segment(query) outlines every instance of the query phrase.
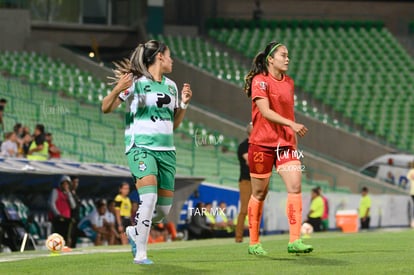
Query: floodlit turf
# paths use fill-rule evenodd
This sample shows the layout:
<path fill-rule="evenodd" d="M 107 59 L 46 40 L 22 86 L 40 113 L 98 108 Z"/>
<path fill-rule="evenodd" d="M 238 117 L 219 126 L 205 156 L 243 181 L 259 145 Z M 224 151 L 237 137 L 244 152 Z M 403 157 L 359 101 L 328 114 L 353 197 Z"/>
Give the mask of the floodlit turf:
<path fill-rule="evenodd" d="M 264 257 L 247 255 L 247 243 L 237 244 L 231 239 L 220 239 L 197 241 L 178 242 L 150 245 L 149 257 L 156 263 L 151 266 L 133 265 L 131 253 L 124 246 L 77 249 L 72 252 L 61 256 L 49 257 L 47 251 L 40 251 L 20 253 L 0 254 L 0 274 L 134 274 L 260 274 L 379 274 L 414 274 L 414 230 L 407 229 L 402 231 L 378 231 L 353 234 L 331 233 L 325 233 L 313 234 L 312 239 L 306 239 L 306 243 L 312 244 L 316 250 L 312 253 L 298 256 L 287 253 L 287 235 L 267 236 L 261 239 L 264 247 L 270 254 Z M 25 257 L 29 259 L 6 261 Z"/>

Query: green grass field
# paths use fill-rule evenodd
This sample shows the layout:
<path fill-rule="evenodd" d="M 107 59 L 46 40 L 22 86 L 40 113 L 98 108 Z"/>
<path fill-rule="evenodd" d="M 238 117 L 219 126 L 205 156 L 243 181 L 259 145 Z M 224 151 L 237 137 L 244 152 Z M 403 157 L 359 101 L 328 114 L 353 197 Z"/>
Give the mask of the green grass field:
<path fill-rule="evenodd" d="M 53 257 L 49 256 L 46 251 L 37 251 L 18 253 L 0 254 L 0 274 L 145 274 L 167 274 L 171 275 L 180 274 L 414 274 L 414 230 L 390 230 L 351 234 L 343 234 L 338 232 L 313 234 L 306 242 L 313 244 L 315 249 L 313 253 L 297 256 L 287 254 L 287 235 L 266 236 L 262 238 L 263 247 L 268 250 L 270 256 L 262 257 L 247 255 L 247 238 L 243 244 L 235 244 L 233 239 L 218 239 L 198 241 L 186 241 L 150 245 L 149 256 L 156 264 L 149 266 L 133 265 L 132 256 L 127 247 L 116 246 L 112 247 L 92 247 L 80 249 L 76 249 L 72 252 Z"/>

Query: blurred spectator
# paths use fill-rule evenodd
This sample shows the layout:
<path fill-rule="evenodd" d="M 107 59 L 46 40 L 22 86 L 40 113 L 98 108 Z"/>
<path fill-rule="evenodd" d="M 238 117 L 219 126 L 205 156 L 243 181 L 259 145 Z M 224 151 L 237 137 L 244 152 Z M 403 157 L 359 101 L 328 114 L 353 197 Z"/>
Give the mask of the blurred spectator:
<path fill-rule="evenodd" d="M 3 114 L 7 104 L 7 100 L 3 98 L 1 98 L 0 101 L 0 146 L 1 144 L 5 137 L 4 138 L 5 130 Z"/>
<path fill-rule="evenodd" d="M 29 151 L 30 146 L 32 142 L 32 136 L 29 134 L 24 132 L 22 140 L 22 144 L 19 146 L 18 151 L 18 156 L 21 157 L 27 157 L 27 155 Z"/>
<path fill-rule="evenodd" d="M 407 178 L 409 181 L 410 194 L 412 199 L 413 205 L 413 217 L 414 215 L 414 161 L 409 164 L 409 166 L 410 168 L 407 175 Z"/>
<path fill-rule="evenodd" d="M 387 175 L 387 179 L 386 177 L 385 182 L 395 185 L 395 177 L 391 171 L 388 171 Z"/>
<path fill-rule="evenodd" d="M 321 222 L 322 230 L 325 231 L 329 229 L 329 204 L 328 199 L 324 196 L 323 196 L 321 187 L 319 186 L 318 185 L 317 189 L 324 203 L 324 210 Z"/>
<path fill-rule="evenodd" d="M 4 126 L 4 122 L 3 117 L 4 107 L 0 105 L 0 146 L 1 144 L 4 139 L 4 131 L 5 127 Z"/>
<path fill-rule="evenodd" d="M 371 200 L 370 196 L 368 194 L 368 189 L 367 187 L 363 187 L 361 191 L 361 196 L 359 207 L 359 214 L 361 225 L 361 229 L 369 229 L 370 223 L 370 216 Z"/>
<path fill-rule="evenodd" d="M 123 181 L 119 188 L 119 194 L 114 198 L 115 204 L 115 208 L 117 228 L 118 232 L 120 235 L 122 244 L 128 244 L 128 241 L 125 234 L 124 234 L 126 227 L 131 225 L 131 211 L 132 207 L 131 202 L 128 196 L 130 191 L 129 183 Z"/>
<path fill-rule="evenodd" d="M 216 214 L 215 220 L 216 220 L 214 229 L 216 230 L 216 236 L 228 236 L 232 235 L 233 229 L 233 223 L 231 219 L 227 216 L 227 207 L 226 203 L 223 201 L 219 203 L 219 207 L 217 210 L 217 216 Z"/>
<path fill-rule="evenodd" d="M 30 134 L 30 130 L 28 126 L 23 126 L 23 132 L 22 136 L 23 136 L 27 134 L 31 135 Z"/>
<path fill-rule="evenodd" d="M 48 148 L 49 158 L 51 159 L 55 158 L 56 159 L 60 159 L 61 157 L 61 152 L 59 148 L 54 144 L 53 143 L 53 137 L 52 133 L 48 132 L 45 136 L 46 141 L 48 144 Z"/>
<path fill-rule="evenodd" d="M 1 105 L 4 109 L 5 108 L 7 104 L 7 100 L 5 98 L 1 98 L 0 101 L 0 107 Z"/>
<path fill-rule="evenodd" d="M 113 216 L 115 220 L 115 228 L 116 230 L 117 229 L 116 214 L 115 205 L 115 201 L 113 199 L 109 199 L 111 200 L 108 200 L 107 205 L 108 212 L 110 212 Z M 115 238 L 115 244 L 122 244 L 120 235 L 117 230 L 114 231 L 116 231 Z"/>
<path fill-rule="evenodd" d="M 139 207 L 140 200 L 138 192 L 135 187 L 133 189 L 130 193 L 129 197 L 131 202 L 131 224 L 134 225 L 136 224 L 135 218 Z"/>
<path fill-rule="evenodd" d="M 244 141 L 239 144 L 237 153 L 239 164 L 240 169 L 239 180 L 239 193 L 240 209 L 237 220 L 236 226 L 235 241 L 238 242 L 242 242 L 244 233 L 244 224 L 246 219 L 247 213 L 248 203 L 252 192 L 251 187 L 250 173 L 248 165 L 248 143 L 249 139 L 247 137 Z M 246 128 L 247 134 L 249 138 L 251 132 L 253 128 L 251 121 Z"/>
<path fill-rule="evenodd" d="M 21 148 L 23 141 L 23 127 L 21 123 L 16 123 L 13 128 L 13 132 L 16 133 L 17 138 L 18 148 Z"/>
<path fill-rule="evenodd" d="M 32 160 L 47 160 L 49 156 L 48 149 L 48 144 L 45 139 L 44 129 L 44 125 L 40 124 L 35 125 L 34 135 L 34 139 L 31 144 L 27 155 L 27 159 Z"/>
<path fill-rule="evenodd" d="M 16 134 L 18 139 L 21 139 L 23 137 L 24 131 L 23 125 L 21 123 L 17 123 L 13 126 L 13 130 Z"/>
<path fill-rule="evenodd" d="M 15 133 L 13 132 L 10 132 L 6 133 L 6 139 L 1 145 L 1 155 L 7 157 L 17 157 L 18 150 L 17 141 L 17 137 Z"/>
<path fill-rule="evenodd" d="M 80 221 L 78 227 L 85 235 L 93 241 L 96 246 L 101 245 L 105 242 L 110 245 L 115 244 L 115 238 L 117 234 L 115 227 L 115 218 L 113 214 L 108 211 L 107 206 L 105 200 L 98 200 L 96 203 L 96 209 Z"/>
<path fill-rule="evenodd" d="M 212 214 L 212 204 L 210 203 L 206 203 L 205 206 L 205 217 L 206 223 L 209 227 L 213 229 L 215 226 L 215 222 L 216 224 L 215 218 Z"/>
<path fill-rule="evenodd" d="M 52 222 L 53 232 L 58 233 L 63 236 L 67 244 L 70 238 L 69 233 L 69 229 L 71 221 L 71 213 L 72 209 L 74 209 L 76 205 L 74 200 L 70 189 L 71 181 L 70 177 L 66 176 L 62 176 L 59 182 L 57 187 L 53 188 L 49 201 L 49 206 L 50 210 L 49 214 L 49 218 Z"/>
<path fill-rule="evenodd" d="M 199 202 L 194 210 L 191 214 L 191 217 L 189 225 L 188 224 L 189 239 L 200 239 L 209 238 L 213 237 L 212 227 L 208 225 L 204 216 L 203 210 L 205 206 L 203 202 Z"/>
<path fill-rule="evenodd" d="M 71 192 L 75 203 L 75 207 L 73 209 L 72 207 L 71 216 L 71 223 L 69 235 L 70 235 L 70 240 L 68 246 L 75 249 L 79 234 L 78 225 L 78 224 L 80 220 L 80 215 L 81 201 L 77 193 L 77 191 L 79 184 L 79 180 L 78 176 L 70 176 L 71 182 L 72 182 L 71 187 Z"/>
<path fill-rule="evenodd" d="M 162 223 L 154 224 L 151 229 L 149 238 L 148 243 L 155 243 L 171 241 L 177 240 L 177 232 L 175 226 L 175 224 L 171 222 L 166 222 L 168 223 Z"/>
<path fill-rule="evenodd" d="M 317 188 L 313 188 L 311 192 L 311 201 L 310 210 L 308 214 L 308 218 L 307 222 L 313 226 L 314 232 L 318 232 L 321 231 L 321 224 L 322 218 L 324 211 L 324 203 L 322 197 L 321 197 Z"/>

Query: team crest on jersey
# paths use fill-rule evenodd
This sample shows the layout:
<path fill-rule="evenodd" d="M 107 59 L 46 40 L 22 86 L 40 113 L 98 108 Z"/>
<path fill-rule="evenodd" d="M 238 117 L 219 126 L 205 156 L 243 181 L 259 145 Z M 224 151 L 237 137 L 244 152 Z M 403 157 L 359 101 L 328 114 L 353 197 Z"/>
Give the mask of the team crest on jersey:
<path fill-rule="evenodd" d="M 175 89 L 172 85 L 168 85 L 168 90 L 171 95 L 175 95 L 176 93 Z"/>
<path fill-rule="evenodd" d="M 139 170 L 141 171 L 145 171 L 147 167 L 143 161 L 140 161 L 139 164 Z"/>
<path fill-rule="evenodd" d="M 266 90 L 267 88 L 267 83 L 263 81 L 260 81 L 259 84 L 260 89 L 262 90 Z"/>

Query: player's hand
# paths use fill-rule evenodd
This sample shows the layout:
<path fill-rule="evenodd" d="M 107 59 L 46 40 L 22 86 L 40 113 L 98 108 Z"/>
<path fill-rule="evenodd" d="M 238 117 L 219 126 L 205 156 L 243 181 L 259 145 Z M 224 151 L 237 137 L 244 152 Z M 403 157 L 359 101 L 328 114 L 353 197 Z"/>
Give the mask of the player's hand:
<path fill-rule="evenodd" d="M 121 92 L 126 90 L 133 85 L 132 84 L 133 74 L 131 73 L 127 73 L 129 74 L 123 74 L 120 78 L 116 86 L 117 86 L 117 90 Z"/>
<path fill-rule="evenodd" d="M 190 84 L 186 83 L 184 83 L 181 93 L 181 99 L 184 104 L 188 104 L 189 103 L 192 96 L 192 92 L 191 89 Z"/>
<path fill-rule="evenodd" d="M 291 126 L 290 126 L 293 131 L 301 137 L 305 136 L 308 131 L 308 129 L 302 124 L 297 123 L 293 122 Z"/>

